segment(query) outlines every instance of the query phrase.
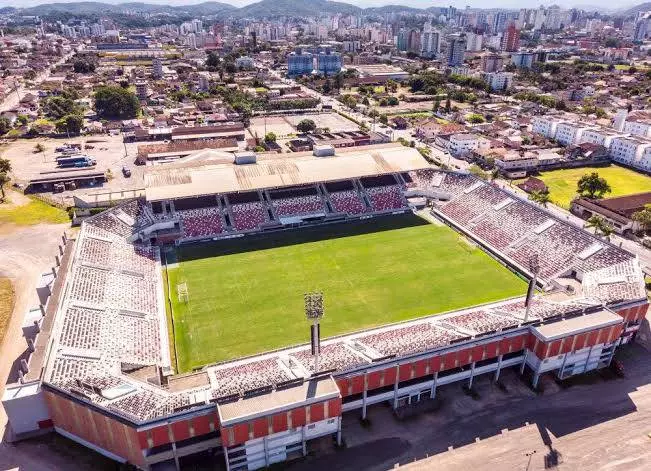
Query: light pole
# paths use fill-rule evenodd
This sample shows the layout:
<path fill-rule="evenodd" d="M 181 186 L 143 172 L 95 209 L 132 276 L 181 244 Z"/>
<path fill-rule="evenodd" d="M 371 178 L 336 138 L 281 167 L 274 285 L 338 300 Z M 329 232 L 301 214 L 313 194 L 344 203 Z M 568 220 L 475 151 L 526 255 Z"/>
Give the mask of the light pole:
<path fill-rule="evenodd" d="M 304 298 L 306 319 L 312 322 L 311 327 L 311 352 L 314 357 L 314 373 L 318 373 L 319 364 L 320 342 L 320 320 L 324 314 L 323 292 L 310 292 L 304 294 Z"/>
<path fill-rule="evenodd" d="M 537 254 L 533 254 L 529 260 L 529 265 L 530 271 L 533 275 L 533 276 L 529 283 L 527 294 L 525 302 L 526 312 L 525 310 L 524 324 L 528 321 L 531 305 L 533 300 L 533 296 L 537 282 L 538 273 L 540 268 L 538 256 Z"/>

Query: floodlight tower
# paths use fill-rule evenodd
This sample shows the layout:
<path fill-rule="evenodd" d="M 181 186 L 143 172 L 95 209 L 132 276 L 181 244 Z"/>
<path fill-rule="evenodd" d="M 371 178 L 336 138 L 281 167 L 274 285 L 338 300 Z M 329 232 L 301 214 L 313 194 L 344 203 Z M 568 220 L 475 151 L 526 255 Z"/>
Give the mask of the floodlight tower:
<path fill-rule="evenodd" d="M 323 292 L 310 292 L 304 294 L 305 312 L 307 320 L 312 322 L 311 327 L 311 352 L 314 357 L 314 372 L 318 372 L 320 347 L 320 320 L 324 314 Z"/>
<path fill-rule="evenodd" d="M 538 256 L 537 254 L 533 254 L 529 260 L 529 267 L 530 271 L 533 275 L 529 283 L 527 294 L 525 302 L 526 311 L 525 312 L 524 322 L 525 324 L 528 320 L 529 315 L 534 293 L 540 268 Z"/>

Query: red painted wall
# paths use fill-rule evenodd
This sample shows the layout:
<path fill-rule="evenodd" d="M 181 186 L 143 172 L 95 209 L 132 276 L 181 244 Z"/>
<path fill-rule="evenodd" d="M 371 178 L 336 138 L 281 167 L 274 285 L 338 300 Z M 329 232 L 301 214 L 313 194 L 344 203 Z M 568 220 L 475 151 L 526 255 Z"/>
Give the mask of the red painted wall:
<path fill-rule="evenodd" d="M 44 391 L 44 396 L 52 416 L 52 420 L 54 425 L 76 436 L 125 459 L 135 465 L 144 467 L 144 458 L 139 446 L 140 440 L 135 429 L 82 405 L 77 404 L 71 400 L 49 391 Z"/>

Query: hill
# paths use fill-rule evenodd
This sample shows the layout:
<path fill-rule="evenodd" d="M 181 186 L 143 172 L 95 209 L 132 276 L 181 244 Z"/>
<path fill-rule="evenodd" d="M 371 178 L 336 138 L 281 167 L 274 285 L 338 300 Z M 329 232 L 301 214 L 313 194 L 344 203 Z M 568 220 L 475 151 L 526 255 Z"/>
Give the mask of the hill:
<path fill-rule="evenodd" d="M 234 12 L 237 16 L 242 18 L 251 17 L 280 16 L 312 16 L 319 13 L 359 14 L 363 9 L 346 3 L 323 0 L 262 0 L 262 1 L 245 6 Z"/>
<path fill-rule="evenodd" d="M 70 3 L 59 3 L 43 4 L 20 10 L 26 15 L 31 15 L 46 16 L 59 13 L 64 13 L 68 14 L 73 13 L 80 15 L 93 15 L 111 13 L 120 13 L 128 10 L 154 14 L 155 13 L 165 13 L 172 14 L 185 13 L 198 16 L 207 15 L 216 15 L 226 13 L 237 10 L 237 8 L 229 4 L 218 2 L 207 2 L 191 5 L 174 6 L 151 4 L 140 2 L 132 2 L 116 4 L 111 4 L 100 2 L 74 2 Z"/>
<path fill-rule="evenodd" d="M 619 12 L 622 15 L 626 17 L 633 16 L 634 16 L 639 12 L 647 11 L 651 11 L 651 2 L 646 2 L 641 4 L 640 4 Z"/>

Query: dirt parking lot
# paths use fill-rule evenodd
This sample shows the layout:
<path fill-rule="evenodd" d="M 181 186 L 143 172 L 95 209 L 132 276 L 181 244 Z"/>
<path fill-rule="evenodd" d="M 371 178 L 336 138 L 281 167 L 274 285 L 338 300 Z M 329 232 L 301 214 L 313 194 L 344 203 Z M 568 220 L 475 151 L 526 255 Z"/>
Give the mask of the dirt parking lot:
<path fill-rule="evenodd" d="M 66 139 L 39 138 L 33 139 L 22 139 L 8 144 L 0 149 L 2 156 L 9 159 L 12 163 L 14 183 L 24 184 L 31 179 L 45 176 L 56 169 L 56 158 L 59 154 L 54 149 L 67 143 L 81 144 L 86 148 L 82 151 L 97 161 L 96 171 L 110 171 L 112 179 L 100 187 L 86 187 L 71 191 L 67 191 L 54 195 L 56 199 L 60 199 L 67 203 L 71 203 L 73 194 L 81 194 L 99 191 L 113 191 L 140 188 L 144 187 L 144 167 L 133 164 L 137 153 L 137 143 L 123 143 L 121 135 L 116 136 L 100 135 Z M 130 178 L 125 177 L 121 170 L 124 165 L 133 172 Z M 46 149 L 42 152 L 35 152 L 36 144 L 42 144 Z"/>

